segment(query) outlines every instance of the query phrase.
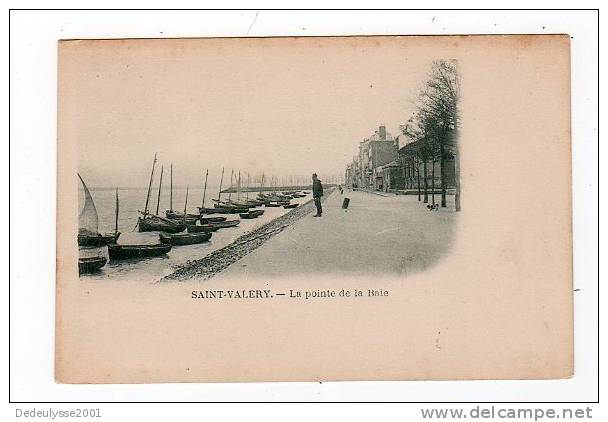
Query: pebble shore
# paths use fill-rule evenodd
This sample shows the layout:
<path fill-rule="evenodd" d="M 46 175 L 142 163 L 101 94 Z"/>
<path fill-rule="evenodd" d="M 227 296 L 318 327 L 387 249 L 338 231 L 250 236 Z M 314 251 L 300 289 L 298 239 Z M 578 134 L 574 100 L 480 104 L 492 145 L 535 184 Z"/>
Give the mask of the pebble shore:
<path fill-rule="evenodd" d="M 315 210 L 314 201 L 311 199 L 281 216 L 254 230 L 243 234 L 232 243 L 211 253 L 203 258 L 195 260 L 190 260 L 176 267 L 172 273 L 164 277 L 161 281 L 183 281 L 191 279 L 206 280 L 211 278 L 260 246 L 269 239 L 303 217 Z M 334 190 L 327 189 L 324 198 L 328 197 Z"/>

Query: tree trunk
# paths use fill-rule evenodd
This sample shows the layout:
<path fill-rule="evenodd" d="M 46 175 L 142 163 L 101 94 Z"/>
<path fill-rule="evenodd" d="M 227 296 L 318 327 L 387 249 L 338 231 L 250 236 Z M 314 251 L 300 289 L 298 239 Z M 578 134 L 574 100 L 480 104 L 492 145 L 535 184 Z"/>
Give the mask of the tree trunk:
<path fill-rule="evenodd" d="M 423 166 L 424 190 L 424 198 L 423 203 L 428 203 L 428 176 L 427 161 L 426 158 L 423 162 Z"/>
<path fill-rule="evenodd" d="M 421 201 L 421 193 L 420 174 L 420 163 L 418 160 L 416 163 L 417 185 L 417 189 L 418 201 Z"/>
<path fill-rule="evenodd" d="M 460 175 L 460 157 L 459 148 L 458 141 L 459 143 L 458 131 L 456 130 L 454 135 L 455 151 L 454 163 L 455 171 L 455 183 L 456 187 L 455 198 L 455 208 L 456 212 L 461 212 L 461 198 Z"/>
<path fill-rule="evenodd" d="M 461 210 L 461 201 L 460 178 L 460 158 L 459 153 L 458 151 L 455 155 L 455 183 L 456 187 L 455 196 L 455 210 L 458 212 L 462 211 Z"/>
<path fill-rule="evenodd" d="M 432 164 L 432 177 L 431 185 L 432 194 L 431 192 L 432 201 L 432 205 L 435 205 L 435 159 L 433 159 Z"/>
<path fill-rule="evenodd" d="M 445 166 L 445 150 L 444 148 L 445 138 L 440 145 L 440 166 L 441 188 L 441 207 L 443 208 L 447 207 L 447 199 L 446 201 L 447 193 L 446 183 Z"/>

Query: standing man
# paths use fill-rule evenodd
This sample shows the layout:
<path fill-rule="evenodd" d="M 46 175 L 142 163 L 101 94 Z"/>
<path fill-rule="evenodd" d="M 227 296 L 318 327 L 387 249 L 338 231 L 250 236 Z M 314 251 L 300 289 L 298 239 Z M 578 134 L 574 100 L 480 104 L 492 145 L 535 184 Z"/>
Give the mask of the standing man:
<path fill-rule="evenodd" d="M 317 209 L 317 214 L 313 217 L 321 217 L 322 215 L 321 197 L 323 196 L 323 188 L 321 182 L 318 178 L 315 172 L 312 176 L 313 183 L 312 186 L 314 202 Z"/>

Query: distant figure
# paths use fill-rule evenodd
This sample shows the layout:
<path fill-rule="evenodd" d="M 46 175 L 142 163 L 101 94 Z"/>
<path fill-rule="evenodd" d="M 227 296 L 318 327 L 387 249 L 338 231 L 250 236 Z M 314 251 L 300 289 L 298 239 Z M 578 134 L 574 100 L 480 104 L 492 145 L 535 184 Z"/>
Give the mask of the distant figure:
<path fill-rule="evenodd" d="M 315 172 L 312 176 L 313 183 L 312 186 L 314 202 L 317 209 L 317 214 L 314 215 L 314 217 L 322 217 L 322 211 L 321 198 L 323 195 L 323 188 L 321 182 L 318 178 Z"/>
<path fill-rule="evenodd" d="M 339 183 L 338 188 L 340 192 L 340 194 L 343 194 L 343 189 L 341 185 Z"/>

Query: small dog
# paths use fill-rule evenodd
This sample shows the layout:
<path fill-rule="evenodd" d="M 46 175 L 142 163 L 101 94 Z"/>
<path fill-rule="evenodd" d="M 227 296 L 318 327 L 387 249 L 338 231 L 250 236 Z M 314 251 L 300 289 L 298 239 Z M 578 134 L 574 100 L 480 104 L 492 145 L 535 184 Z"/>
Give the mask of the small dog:
<path fill-rule="evenodd" d="M 428 206 L 427 204 L 427 209 L 430 211 L 434 211 L 432 210 L 438 211 L 439 204 L 438 206 L 438 204 L 434 204 L 434 205 L 429 204 Z"/>

